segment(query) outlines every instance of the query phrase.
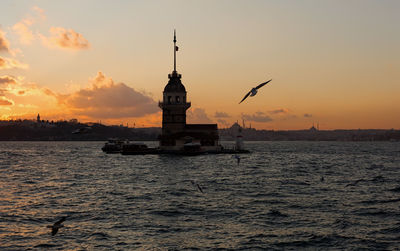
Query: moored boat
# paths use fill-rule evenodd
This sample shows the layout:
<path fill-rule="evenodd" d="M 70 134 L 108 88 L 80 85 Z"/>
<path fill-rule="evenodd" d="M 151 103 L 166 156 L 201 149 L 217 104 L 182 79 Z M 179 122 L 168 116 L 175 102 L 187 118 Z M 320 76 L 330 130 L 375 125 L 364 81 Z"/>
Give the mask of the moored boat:
<path fill-rule="evenodd" d="M 109 139 L 102 148 L 103 151 L 107 153 L 121 153 L 123 145 L 129 142 L 127 141 L 126 141 L 118 139 Z"/>
<path fill-rule="evenodd" d="M 121 153 L 124 155 L 135 155 L 152 154 L 156 154 L 160 152 L 159 148 L 149 148 L 146 144 L 138 142 L 130 142 L 130 143 L 123 144 Z"/>

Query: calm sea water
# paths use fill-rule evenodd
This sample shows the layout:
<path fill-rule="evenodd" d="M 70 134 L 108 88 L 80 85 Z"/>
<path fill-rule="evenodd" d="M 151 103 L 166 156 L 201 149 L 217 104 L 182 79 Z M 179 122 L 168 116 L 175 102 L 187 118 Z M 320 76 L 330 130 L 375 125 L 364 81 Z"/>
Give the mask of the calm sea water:
<path fill-rule="evenodd" d="M 0 142 L 0 250 L 212 250 L 216 249 L 249 250 L 344 250 L 364 249 L 371 250 L 400 250 L 400 142 L 248 142 L 247 147 L 253 153 L 243 155 L 239 166 L 232 155 L 176 156 L 137 156 L 107 155 L 100 150 L 103 142 Z M 55 236 L 51 236 L 47 225 L 54 223 L 63 216 L 67 216 L 64 226 Z"/>

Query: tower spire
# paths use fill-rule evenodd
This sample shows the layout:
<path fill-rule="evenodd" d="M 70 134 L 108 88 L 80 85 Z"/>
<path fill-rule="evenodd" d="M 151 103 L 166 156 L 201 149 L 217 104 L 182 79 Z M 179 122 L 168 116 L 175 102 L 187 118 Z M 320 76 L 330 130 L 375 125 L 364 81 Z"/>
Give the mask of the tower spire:
<path fill-rule="evenodd" d="M 176 72 L 176 52 L 178 49 L 178 47 L 176 45 L 176 32 L 174 28 L 174 41 L 173 39 L 174 45 L 174 72 Z"/>

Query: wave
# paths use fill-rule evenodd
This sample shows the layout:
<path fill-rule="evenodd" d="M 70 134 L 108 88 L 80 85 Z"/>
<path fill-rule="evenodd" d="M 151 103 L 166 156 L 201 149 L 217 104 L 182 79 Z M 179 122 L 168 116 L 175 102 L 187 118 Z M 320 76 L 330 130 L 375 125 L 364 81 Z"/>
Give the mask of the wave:
<path fill-rule="evenodd" d="M 273 217 L 288 217 L 288 215 L 279 211 L 280 210 L 274 209 L 272 209 L 266 214 Z"/>
<path fill-rule="evenodd" d="M 394 192 L 400 192 L 400 186 L 390 189 L 389 190 L 389 191 Z"/>

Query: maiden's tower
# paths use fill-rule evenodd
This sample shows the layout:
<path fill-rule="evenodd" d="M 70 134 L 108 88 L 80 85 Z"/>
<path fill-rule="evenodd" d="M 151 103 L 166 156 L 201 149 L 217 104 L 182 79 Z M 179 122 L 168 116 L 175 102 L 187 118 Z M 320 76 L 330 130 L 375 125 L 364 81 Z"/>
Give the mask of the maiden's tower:
<path fill-rule="evenodd" d="M 196 148 L 200 149 L 203 151 L 218 151 L 222 149 L 218 142 L 219 137 L 217 124 L 186 124 L 186 110 L 191 107 L 191 103 L 187 101 L 187 92 L 185 87 L 181 81 L 181 74 L 178 74 L 176 67 L 176 53 L 179 49 L 176 45 L 176 35 L 174 30 L 174 68 L 172 73 L 168 75 L 169 80 L 163 91 L 163 101 L 158 103 L 163 112 L 162 119 L 162 133 L 160 137 L 160 149 L 166 151 L 181 151 L 185 149 Z"/>

